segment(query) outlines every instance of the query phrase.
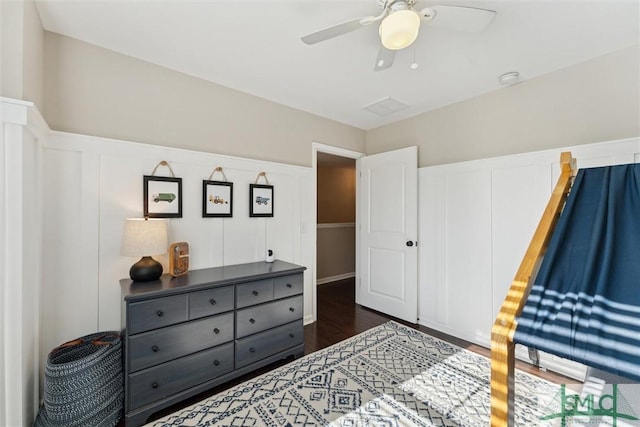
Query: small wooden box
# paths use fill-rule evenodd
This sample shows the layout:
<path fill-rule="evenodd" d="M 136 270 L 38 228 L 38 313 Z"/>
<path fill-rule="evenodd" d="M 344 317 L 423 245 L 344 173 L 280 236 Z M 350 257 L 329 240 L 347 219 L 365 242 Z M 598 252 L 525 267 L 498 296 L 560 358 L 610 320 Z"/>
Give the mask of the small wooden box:
<path fill-rule="evenodd" d="M 171 244 L 169 248 L 169 274 L 174 277 L 177 277 L 182 275 L 187 274 L 189 267 L 189 246 L 187 242 L 177 242 Z"/>

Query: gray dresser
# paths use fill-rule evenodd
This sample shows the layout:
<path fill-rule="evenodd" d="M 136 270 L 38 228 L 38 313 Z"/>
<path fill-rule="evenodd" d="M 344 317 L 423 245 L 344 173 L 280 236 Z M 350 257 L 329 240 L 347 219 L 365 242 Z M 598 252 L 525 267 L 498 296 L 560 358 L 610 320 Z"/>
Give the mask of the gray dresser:
<path fill-rule="evenodd" d="M 143 425 L 152 413 L 265 365 L 290 356 L 298 357 L 304 354 L 303 327 L 303 272 L 305 267 L 277 260 L 272 263 L 260 262 L 189 271 L 188 275 L 175 278 L 165 274 L 158 280 L 150 282 L 133 282 L 129 279 L 120 280 L 123 296 L 125 360 L 125 420 L 127 426 Z"/>

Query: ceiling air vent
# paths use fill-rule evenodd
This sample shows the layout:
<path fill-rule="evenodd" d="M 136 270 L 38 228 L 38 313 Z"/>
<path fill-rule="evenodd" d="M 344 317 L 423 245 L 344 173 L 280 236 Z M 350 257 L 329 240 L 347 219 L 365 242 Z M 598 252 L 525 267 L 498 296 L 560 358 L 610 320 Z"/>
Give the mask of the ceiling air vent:
<path fill-rule="evenodd" d="M 377 115 L 381 116 L 385 116 L 408 108 L 408 106 L 399 101 L 391 97 L 387 97 L 363 107 L 366 110 Z"/>

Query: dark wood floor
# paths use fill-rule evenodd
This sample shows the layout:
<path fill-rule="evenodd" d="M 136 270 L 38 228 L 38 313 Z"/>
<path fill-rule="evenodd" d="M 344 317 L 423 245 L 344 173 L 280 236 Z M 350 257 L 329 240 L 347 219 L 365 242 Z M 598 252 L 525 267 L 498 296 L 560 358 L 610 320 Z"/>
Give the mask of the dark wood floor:
<path fill-rule="evenodd" d="M 312 324 L 305 326 L 304 330 L 305 338 L 305 355 L 314 352 L 389 321 L 393 320 L 477 353 L 490 357 L 490 353 L 488 349 L 416 324 L 411 324 L 388 316 L 384 314 L 355 304 L 355 284 L 353 278 L 341 281 L 325 284 L 318 287 L 317 295 L 318 319 Z M 253 372 L 224 385 L 215 388 L 157 413 L 152 416 L 149 421 L 155 420 L 227 389 L 235 385 L 289 362 L 289 360 L 284 360 Z M 557 383 L 576 382 L 565 377 L 549 372 L 541 371 L 529 364 L 517 361 L 517 368 Z M 118 426 L 125 426 L 122 421 Z"/>

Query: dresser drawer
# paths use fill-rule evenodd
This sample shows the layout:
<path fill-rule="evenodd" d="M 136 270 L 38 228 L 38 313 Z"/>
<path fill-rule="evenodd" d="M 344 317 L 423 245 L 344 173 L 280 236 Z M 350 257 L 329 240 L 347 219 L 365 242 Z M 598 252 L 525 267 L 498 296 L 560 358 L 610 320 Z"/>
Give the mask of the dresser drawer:
<path fill-rule="evenodd" d="M 236 369 L 242 367 L 279 352 L 303 343 L 303 325 L 302 318 L 291 323 L 248 337 L 236 340 Z"/>
<path fill-rule="evenodd" d="M 245 307 L 273 300 L 273 279 L 268 279 L 264 280 L 256 281 L 236 285 L 236 305 L 238 308 Z"/>
<path fill-rule="evenodd" d="M 134 334 L 182 322 L 187 320 L 187 295 L 182 294 L 168 297 L 152 299 L 147 301 L 133 303 L 128 306 L 127 317 L 127 324 L 128 334 Z"/>
<path fill-rule="evenodd" d="M 302 318 L 302 310 L 303 300 L 302 295 L 293 297 L 239 310 L 236 313 L 236 337 L 239 338 L 249 335 Z"/>
<path fill-rule="evenodd" d="M 225 343 L 233 340 L 234 335 L 233 318 L 233 312 L 221 315 L 197 320 L 136 335 L 129 338 L 129 348 L 128 352 L 129 372 L 134 372 L 192 353 Z"/>
<path fill-rule="evenodd" d="M 200 291 L 189 294 L 189 319 L 194 319 L 230 311 L 234 309 L 234 289 L 232 285 L 223 287 Z"/>
<path fill-rule="evenodd" d="M 233 343 L 229 343 L 191 355 L 130 375 L 128 383 L 129 391 L 129 408 L 133 409 L 191 387 L 232 371 L 234 366 L 234 360 Z"/>
<path fill-rule="evenodd" d="M 274 299 L 278 299 L 300 294 L 303 293 L 303 274 L 298 274 L 294 275 L 286 276 L 274 278 Z"/>

